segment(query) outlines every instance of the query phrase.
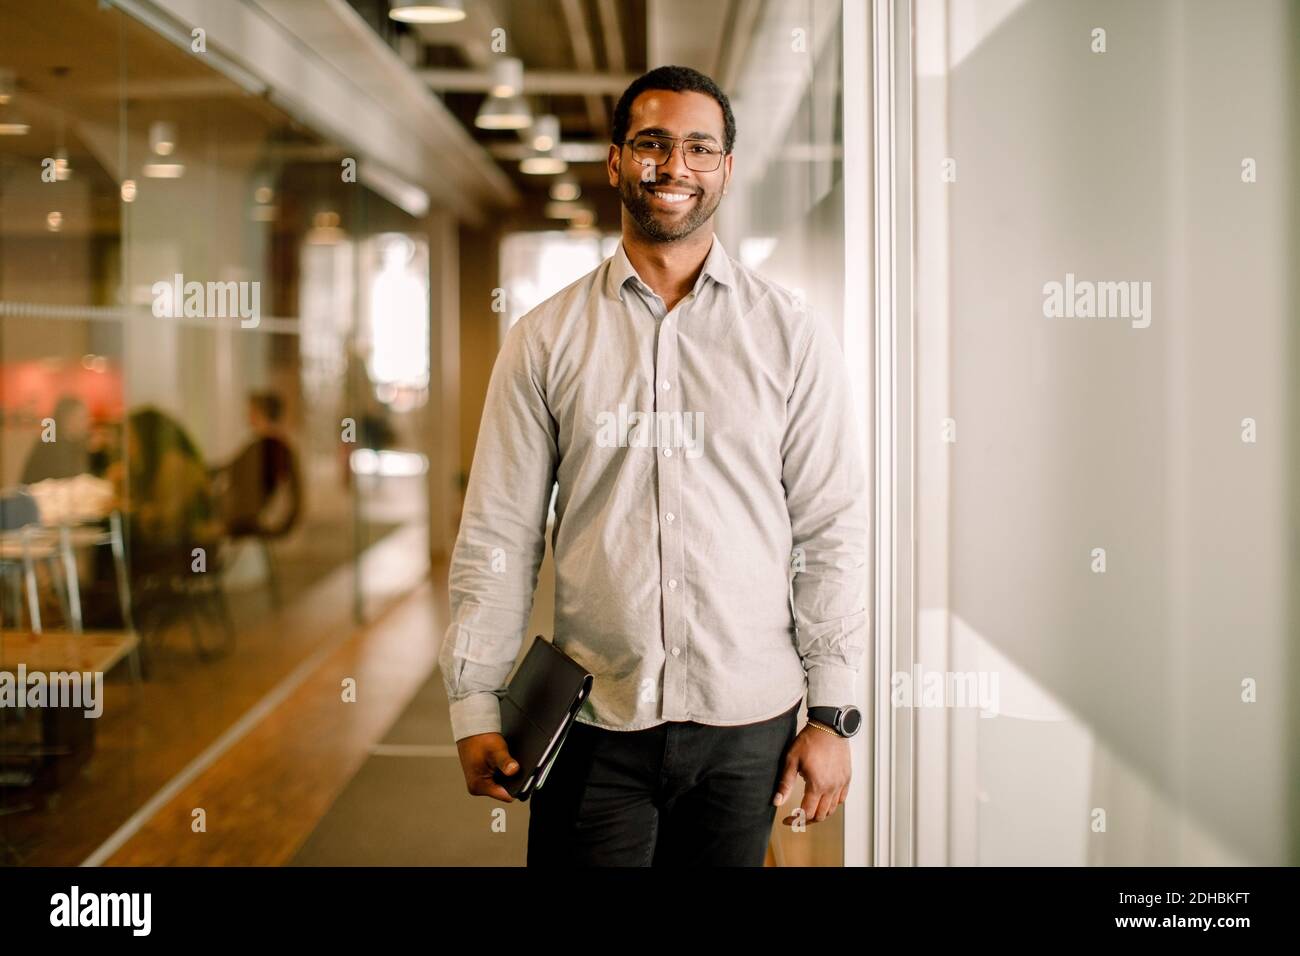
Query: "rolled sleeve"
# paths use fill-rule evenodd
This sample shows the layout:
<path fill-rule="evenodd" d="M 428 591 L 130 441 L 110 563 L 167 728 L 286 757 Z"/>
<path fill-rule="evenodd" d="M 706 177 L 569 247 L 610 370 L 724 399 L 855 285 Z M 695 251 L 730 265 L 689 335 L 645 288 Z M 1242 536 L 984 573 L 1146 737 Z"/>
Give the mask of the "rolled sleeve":
<path fill-rule="evenodd" d="M 868 523 L 865 470 L 843 355 L 830 327 L 819 315 L 810 313 L 787 410 L 786 430 L 782 447 L 783 479 L 792 533 L 793 571 L 791 598 L 795 621 L 797 647 L 808 679 L 808 707 L 858 705 L 856 685 L 867 647 L 868 627 L 866 604 Z"/>
<path fill-rule="evenodd" d="M 524 317 L 507 332 L 490 379 L 458 536 L 449 567 L 450 620 L 438 657 L 448 698 L 454 739 L 501 730 L 499 700 L 522 644 L 545 547 L 545 528 L 558 460 L 556 423 L 548 407 Z"/>

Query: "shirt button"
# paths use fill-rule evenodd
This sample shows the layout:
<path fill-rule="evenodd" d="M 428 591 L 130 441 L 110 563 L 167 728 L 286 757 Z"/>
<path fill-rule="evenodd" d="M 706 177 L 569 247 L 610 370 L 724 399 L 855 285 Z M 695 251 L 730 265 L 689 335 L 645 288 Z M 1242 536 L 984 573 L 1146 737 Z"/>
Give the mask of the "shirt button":
<path fill-rule="evenodd" d="M 680 656 L 680 650 L 678 647 L 674 647 L 671 652 L 674 657 Z"/>
<path fill-rule="evenodd" d="M 678 585 L 677 579 L 670 579 L 668 583 L 670 589 L 676 589 Z"/>
<path fill-rule="evenodd" d="M 667 458 L 672 456 L 672 449 L 669 447 L 664 447 L 664 454 Z"/>
<path fill-rule="evenodd" d="M 661 390 L 668 391 L 671 387 L 671 383 L 664 379 L 661 383 Z"/>
<path fill-rule="evenodd" d="M 672 512 L 666 513 L 665 518 L 666 522 L 671 524 L 675 519 L 675 515 Z"/>

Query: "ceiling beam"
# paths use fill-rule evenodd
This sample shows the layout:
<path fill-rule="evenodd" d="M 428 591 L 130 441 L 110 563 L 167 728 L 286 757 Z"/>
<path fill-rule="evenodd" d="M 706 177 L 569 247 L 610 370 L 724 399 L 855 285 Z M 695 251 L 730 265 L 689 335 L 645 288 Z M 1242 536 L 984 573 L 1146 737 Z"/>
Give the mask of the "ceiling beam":
<path fill-rule="evenodd" d="M 623 73 L 626 69 L 626 59 L 621 28 L 615 0 L 597 0 L 602 33 L 605 41 L 607 63 L 611 73 Z"/>
<path fill-rule="evenodd" d="M 760 0 L 731 0 L 727 28 L 720 32 L 720 45 L 716 56 L 717 72 L 715 79 L 724 90 L 735 90 L 740 70 L 757 29 L 760 10 Z"/>
<path fill-rule="evenodd" d="M 447 24 L 415 24 L 415 32 L 425 44 L 449 45 L 459 48 L 466 61 L 476 68 L 486 69 L 495 55 L 491 49 L 492 30 L 506 26 L 506 21 L 499 7 L 491 0 L 472 0 L 466 4 L 466 18 L 458 22 Z"/>
<path fill-rule="evenodd" d="M 580 0 L 561 0 L 561 7 L 567 30 L 571 38 L 576 68 L 581 72 L 595 73 L 597 68 L 593 42 Z M 598 134 L 604 130 L 607 125 L 607 116 L 604 102 L 599 94 L 585 92 L 584 97 L 592 130 Z"/>
<path fill-rule="evenodd" d="M 609 150 L 609 144 L 598 142 L 561 142 L 557 148 L 557 155 L 568 163 L 605 163 Z M 487 147 L 489 153 L 496 159 L 507 161 L 520 161 L 533 153 L 526 144 L 505 141 L 489 143 Z"/>
<path fill-rule="evenodd" d="M 634 79 L 634 75 L 621 72 L 601 73 L 586 73 L 570 71 L 550 71 L 525 69 L 523 93 L 530 94 L 575 95 L 596 94 L 619 95 Z M 432 89 L 441 92 L 487 92 L 492 87 L 489 71 L 446 69 L 422 69 L 414 72 Z"/>

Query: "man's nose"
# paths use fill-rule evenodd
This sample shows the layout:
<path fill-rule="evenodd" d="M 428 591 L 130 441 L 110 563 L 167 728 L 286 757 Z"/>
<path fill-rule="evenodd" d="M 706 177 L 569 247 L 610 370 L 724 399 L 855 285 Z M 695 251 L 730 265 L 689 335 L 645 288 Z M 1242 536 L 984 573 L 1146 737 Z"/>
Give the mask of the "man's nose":
<path fill-rule="evenodd" d="M 669 153 L 659 170 L 667 175 L 674 181 L 690 177 L 690 171 L 684 160 L 684 144 L 676 142 L 671 145 Z"/>

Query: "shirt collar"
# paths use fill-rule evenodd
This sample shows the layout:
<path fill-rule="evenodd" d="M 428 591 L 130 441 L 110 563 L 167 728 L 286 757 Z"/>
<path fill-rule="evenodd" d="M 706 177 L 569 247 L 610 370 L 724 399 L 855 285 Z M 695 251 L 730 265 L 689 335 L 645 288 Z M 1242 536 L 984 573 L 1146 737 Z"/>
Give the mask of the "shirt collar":
<path fill-rule="evenodd" d="M 729 288 L 735 289 L 734 271 L 729 257 L 719 238 L 715 234 L 694 289 L 695 293 L 701 289 L 706 276 Z M 623 291 L 628 281 L 637 282 L 646 293 L 653 294 L 652 290 L 639 276 L 627 256 L 621 239 L 611 259 L 607 277 L 609 295 L 623 300 Z"/>

